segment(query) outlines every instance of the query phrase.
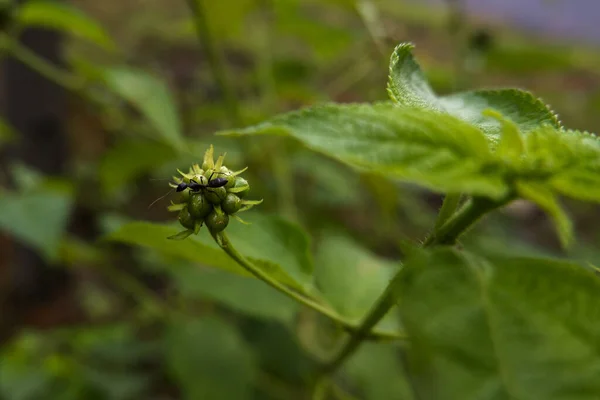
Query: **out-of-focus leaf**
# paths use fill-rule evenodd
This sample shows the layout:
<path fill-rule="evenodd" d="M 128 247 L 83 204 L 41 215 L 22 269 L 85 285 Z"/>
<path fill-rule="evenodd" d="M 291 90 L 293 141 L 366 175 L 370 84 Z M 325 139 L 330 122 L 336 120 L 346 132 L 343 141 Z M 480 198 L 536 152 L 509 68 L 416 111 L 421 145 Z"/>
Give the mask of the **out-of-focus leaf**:
<path fill-rule="evenodd" d="M 20 400 L 32 400 L 41 398 L 46 393 L 50 386 L 50 377 L 41 364 L 33 360 L 32 355 L 40 351 L 41 344 L 39 339 L 35 335 L 23 334 L 15 340 L 4 345 L 0 354 L 2 361 L 0 364 L 0 395 L 3 399 Z"/>
<path fill-rule="evenodd" d="M 191 0 L 201 3 L 202 10 L 207 15 L 204 17 L 208 22 L 211 34 L 215 41 L 229 41 L 237 39 L 243 39 L 246 32 L 244 28 L 246 20 L 252 12 L 257 6 L 256 2 L 252 0 L 224 0 L 217 2 L 206 0 Z M 189 36 L 197 40 L 197 29 L 194 17 L 191 17 L 180 23 L 176 30 L 177 34 L 185 37 Z"/>
<path fill-rule="evenodd" d="M 544 124 L 548 124 L 556 128 L 561 128 L 557 117 L 549 107 L 530 93 L 519 89 L 478 90 L 458 93 L 440 97 L 435 94 L 429 85 L 420 67 L 414 59 L 412 53 L 413 45 L 409 43 L 402 43 L 395 48 L 390 61 L 390 71 L 388 83 L 388 92 L 392 100 L 399 105 L 410 107 L 416 107 L 433 110 L 452 115 L 478 127 L 483 130 L 491 140 L 496 141 L 502 128 L 500 123 L 496 118 L 482 114 L 485 109 L 493 109 L 516 124 L 521 131 L 526 132 L 537 128 Z"/>
<path fill-rule="evenodd" d="M 382 399 L 391 400 L 415 400 L 405 373 L 404 368 L 401 363 L 399 351 L 398 347 L 393 344 L 375 343 L 364 343 L 354 356 L 350 358 L 344 368 L 345 371 L 352 380 L 352 382 L 364 395 L 364 400 L 378 400 Z"/>
<path fill-rule="evenodd" d="M 549 182 L 552 188 L 564 195 L 586 201 L 600 202 L 600 138 L 596 135 L 586 132 L 572 130 L 560 131 L 559 132 L 546 129 L 528 139 L 527 143 L 534 162 L 549 175 Z"/>
<path fill-rule="evenodd" d="M 140 174 L 151 171 L 172 160 L 176 154 L 171 147 L 155 142 L 139 140 L 132 140 L 122 141 L 106 153 L 101 163 L 99 173 L 102 186 L 107 193 L 113 193 L 121 189 L 131 180 L 135 178 Z M 169 180 L 170 176 L 165 177 Z"/>
<path fill-rule="evenodd" d="M 16 163 L 11 166 L 11 174 L 14 181 L 19 190 L 24 192 L 37 189 L 44 180 L 44 176 L 38 171 L 25 164 L 21 163 Z"/>
<path fill-rule="evenodd" d="M 304 152 L 291 160 L 293 169 L 303 175 L 307 175 L 307 186 L 313 188 L 311 195 L 308 201 L 335 207 L 352 206 L 358 206 L 360 198 L 360 193 L 358 189 L 360 182 L 359 177 L 349 168 L 345 165 L 315 153 L 309 152 Z M 318 165 L 318 169 L 314 167 Z"/>
<path fill-rule="evenodd" d="M 504 257 L 486 260 L 466 252 L 443 248 L 420 254 L 406 262 L 399 287 L 401 316 L 412 345 L 407 349 L 411 375 L 418 377 L 415 381 L 419 399 L 477 400 L 513 398 L 559 400 L 575 399 L 588 400 L 597 399 L 600 392 L 600 362 L 598 340 L 600 336 L 600 280 L 593 273 L 578 265 L 558 260 Z"/>
<path fill-rule="evenodd" d="M 257 317 L 273 319 L 287 323 L 291 322 L 298 309 L 298 304 L 261 281 L 227 273 L 216 270 L 200 270 L 196 266 L 189 265 L 178 268 L 172 272 L 175 276 L 176 283 L 183 296 L 187 298 L 195 298 L 199 297 L 212 299 L 242 313 Z"/>
<path fill-rule="evenodd" d="M 183 144 L 181 125 L 174 99 L 165 82 L 143 71 L 129 67 L 112 67 L 104 69 L 104 82 L 111 90 L 128 101 L 137 108 L 154 127 L 163 141 L 178 150 L 182 150 Z"/>
<path fill-rule="evenodd" d="M 555 195 L 547 188 L 539 184 L 517 182 L 516 186 L 519 193 L 522 197 L 535 203 L 552 217 L 560 239 L 562 244 L 566 247 L 571 243 L 573 236 L 573 227 L 571 222 L 565 211 L 559 203 Z"/>
<path fill-rule="evenodd" d="M 332 307 L 342 315 L 358 323 L 372 307 L 399 268 L 399 264 L 376 256 L 363 248 L 357 243 L 343 236 L 332 234 L 326 234 L 320 242 L 315 261 L 315 279 L 317 287 Z M 391 312 L 380 323 L 379 327 L 391 330 L 399 330 L 396 312 Z"/>
<path fill-rule="evenodd" d="M 305 385 L 310 379 L 312 375 L 318 368 L 318 364 L 300 347 L 295 330 L 289 327 L 274 321 L 261 321 L 251 320 L 244 322 L 243 327 L 244 336 L 251 346 L 257 353 L 262 369 L 269 374 L 293 384 L 301 384 Z"/>
<path fill-rule="evenodd" d="M 115 50 L 116 46 L 114 42 L 101 25 L 80 10 L 71 5 L 55 1 L 44 1 L 36 0 L 26 2 L 18 11 L 16 17 L 16 21 L 25 26 L 40 26 L 59 30 L 65 33 L 74 35 L 90 41 L 108 50 Z"/>
<path fill-rule="evenodd" d="M 72 195 L 66 192 L 50 190 L 20 193 L 0 193 L 0 229 L 6 231 L 37 249 L 50 261 L 57 261 L 61 241 L 65 231 L 72 203 Z"/>
<path fill-rule="evenodd" d="M 253 382 L 257 376 L 258 371 L 255 357 L 248 345 L 240 338 L 234 327 L 218 319 L 209 317 L 195 320 L 184 320 L 174 321 L 168 329 L 165 339 L 165 349 L 167 356 L 167 366 L 171 375 L 182 389 L 185 399 L 199 399 L 224 400 L 237 399 L 242 400 L 251 398 Z"/>
<path fill-rule="evenodd" d="M 346 27 L 333 23 L 331 19 L 322 18 L 321 15 L 331 15 L 340 14 L 340 7 L 321 1 L 312 8 L 313 12 L 307 11 L 306 2 L 293 0 L 272 3 L 275 16 L 275 27 L 279 34 L 289 35 L 300 40 L 314 52 L 314 58 L 326 61 L 339 57 L 342 51 L 348 48 L 357 35 Z"/>
<path fill-rule="evenodd" d="M 431 189 L 447 192 L 464 192 L 501 198 L 507 192 L 507 186 L 498 175 L 503 171 L 489 167 L 491 154 L 485 137 L 482 131 L 450 115 L 418 108 L 399 107 L 387 102 L 372 105 L 362 104 L 327 104 L 280 115 L 260 124 L 243 129 L 219 132 L 220 134 L 233 135 L 275 134 L 292 136 L 310 148 L 355 167 L 422 185 Z"/>
<path fill-rule="evenodd" d="M 252 225 L 232 223 L 227 227 L 227 232 L 236 249 L 254 262 L 277 280 L 301 290 L 308 290 L 312 284 L 312 262 L 308 252 L 308 240 L 305 234 L 297 227 L 277 217 L 259 216 L 256 212 L 243 217 Z M 241 267 L 216 245 L 208 233 L 204 230 L 198 235 L 193 235 L 182 241 L 167 240 L 168 236 L 175 234 L 179 231 L 179 227 L 140 222 L 134 222 L 123 225 L 116 231 L 108 235 L 107 239 L 152 248 L 161 252 L 205 265 L 248 276 L 248 272 Z"/>

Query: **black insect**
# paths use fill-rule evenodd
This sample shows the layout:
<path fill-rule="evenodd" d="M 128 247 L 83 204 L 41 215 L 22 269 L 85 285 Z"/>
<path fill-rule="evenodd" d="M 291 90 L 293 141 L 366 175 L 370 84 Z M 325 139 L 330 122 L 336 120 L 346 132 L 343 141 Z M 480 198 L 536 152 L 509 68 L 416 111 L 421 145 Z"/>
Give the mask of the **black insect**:
<path fill-rule="evenodd" d="M 218 188 L 226 185 L 229 181 L 225 178 L 218 178 L 212 179 L 214 171 L 209 178 L 207 184 L 201 184 L 191 179 L 189 184 L 183 182 L 179 183 L 176 188 L 176 192 L 180 192 L 188 188 L 193 192 L 197 192 L 202 189 L 213 188 Z"/>
<path fill-rule="evenodd" d="M 215 173 L 214 171 L 210 176 L 208 180 L 207 184 L 201 184 L 196 181 L 192 179 L 189 184 L 184 182 L 179 183 L 175 189 L 177 193 L 188 189 L 193 192 L 198 192 L 203 189 L 218 188 L 226 185 L 229 181 L 225 178 L 221 178 L 221 177 L 213 179 L 212 178 Z M 167 196 L 174 190 L 172 188 L 171 190 L 150 204 L 148 208 L 152 207 L 154 204 Z M 215 174 L 221 174 L 220 172 Z"/>

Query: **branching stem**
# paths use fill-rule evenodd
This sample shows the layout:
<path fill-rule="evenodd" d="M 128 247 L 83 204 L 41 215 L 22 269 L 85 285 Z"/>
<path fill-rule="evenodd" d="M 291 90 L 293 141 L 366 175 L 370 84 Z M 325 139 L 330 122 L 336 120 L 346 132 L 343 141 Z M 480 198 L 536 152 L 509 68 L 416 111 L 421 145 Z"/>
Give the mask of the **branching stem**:
<path fill-rule="evenodd" d="M 487 213 L 506 204 L 512 198 L 508 197 L 500 201 L 496 201 L 481 197 L 476 197 L 471 199 L 451 217 L 430 235 L 423 243 L 423 247 L 428 247 L 436 245 L 447 245 L 454 244 L 457 238 Z M 329 375 L 336 371 L 345 361 L 349 357 L 355 352 L 371 330 L 387 313 L 395 303 L 395 281 L 400 277 L 400 271 L 390 282 L 385 290 L 365 317 L 362 323 L 352 334 L 350 338 L 338 354 L 327 364 L 323 368 L 323 375 Z"/>
<path fill-rule="evenodd" d="M 217 244 L 235 261 L 247 271 L 254 276 L 280 292 L 311 309 L 322 314 L 341 325 L 347 330 L 351 332 L 357 329 L 354 324 L 321 304 L 301 294 L 296 292 L 274 279 L 237 251 L 224 231 L 218 233 L 211 233 Z M 373 332 L 373 336 L 382 339 L 404 339 L 403 335 L 391 332 Z"/>

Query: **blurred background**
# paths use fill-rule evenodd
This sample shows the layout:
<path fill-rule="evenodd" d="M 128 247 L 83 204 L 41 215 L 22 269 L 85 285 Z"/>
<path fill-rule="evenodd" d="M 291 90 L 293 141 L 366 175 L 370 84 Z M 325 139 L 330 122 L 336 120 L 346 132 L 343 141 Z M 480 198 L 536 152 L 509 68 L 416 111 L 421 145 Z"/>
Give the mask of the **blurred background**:
<path fill-rule="evenodd" d="M 275 213 L 308 231 L 316 265 L 335 263 L 334 253 L 353 254 L 367 266 L 401 259 L 398 238 L 422 238 L 432 226 L 441 196 L 355 171 L 282 139 L 232 139 L 211 136 L 218 129 L 247 126 L 282 112 L 322 102 L 372 102 L 384 100 L 389 57 L 395 45 L 406 40 L 416 44 L 415 54 L 437 94 L 476 88 L 514 86 L 532 91 L 553 107 L 566 127 L 600 133 L 600 3 L 592 0 L 200 0 L 4 1 L 0 2 L 0 50 L 2 55 L 0 145 L 0 399 L 305 399 L 318 356 L 330 338 L 321 320 L 261 283 L 203 267 L 171 251 L 113 243 L 102 239 L 130 220 L 173 222 L 175 217 L 167 212 L 168 198 L 147 209 L 151 202 L 168 191 L 167 182 L 176 170 L 200 161 L 207 146 L 214 143 L 216 154 L 227 152 L 227 164 L 236 170 L 247 165 L 252 197 L 266 201 L 248 213 Z M 541 211 L 527 203 L 516 203 L 486 220 L 464 239 L 464 245 L 489 251 L 570 257 L 600 263 L 599 208 L 586 203 L 568 202 L 577 231 L 577 244 L 567 252 L 561 249 L 552 224 Z M 386 344 L 369 344 L 345 367 L 338 399 L 404 399 L 406 391 L 401 363 Z"/>

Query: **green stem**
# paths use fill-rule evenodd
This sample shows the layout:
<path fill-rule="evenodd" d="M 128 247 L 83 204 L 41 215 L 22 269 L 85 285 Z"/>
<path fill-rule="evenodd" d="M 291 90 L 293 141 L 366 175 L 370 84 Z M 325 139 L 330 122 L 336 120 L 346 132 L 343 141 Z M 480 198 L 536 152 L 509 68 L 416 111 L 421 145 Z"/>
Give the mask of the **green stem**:
<path fill-rule="evenodd" d="M 348 331 L 353 331 L 357 329 L 353 324 L 336 313 L 313 300 L 292 290 L 271 277 L 237 251 L 229 239 L 225 232 L 211 233 L 211 234 L 219 246 L 235 261 L 247 271 L 254 276 L 280 292 L 311 309 L 322 314 L 341 325 Z M 373 332 L 374 336 L 381 339 L 403 339 L 404 335 L 388 332 Z"/>
<path fill-rule="evenodd" d="M 462 196 L 461 194 L 447 194 L 444 199 L 435 224 L 434 229 L 437 230 L 455 213 L 460 203 Z"/>
<path fill-rule="evenodd" d="M 437 230 L 424 241 L 423 247 L 428 247 L 436 245 L 444 245 L 453 244 L 459 236 L 484 215 L 490 211 L 506 204 L 506 203 L 512 199 L 508 197 L 500 201 L 494 201 L 486 198 L 476 197 L 469 201 Z M 346 359 L 352 355 L 360 345 L 373 327 L 385 316 L 395 303 L 395 283 L 403 271 L 399 271 L 396 275 L 390 282 L 385 290 L 368 313 L 359 327 L 354 332 L 343 348 L 330 363 L 326 364 L 323 368 L 323 374 L 331 374 L 344 363 Z"/>
<path fill-rule="evenodd" d="M 323 373 L 330 374 L 339 368 L 344 363 L 347 358 L 353 354 L 367 337 L 374 326 L 385 316 L 395 303 L 394 288 L 394 278 L 388 285 L 384 291 L 377 300 L 375 304 L 368 313 L 358 328 L 352 334 L 349 340 L 332 361 L 324 366 Z"/>
<path fill-rule="evenodd" d="M 49 80 L 72 91 L 79 92 L 85 89 L 86 85 L 84 80 L 75 76 L 40 57 L 26 47 L 22 45 L 8 36 L 4 34 L 0 36 L 0 50 L 9 54 Z"/>
<path fill-rule="evenodd" d="M 501 201 L 496 201 L 482 197 L 474 197 L 468 201 L 441 226 L 432 233 L 423 243 L 423 247 L 427 247 L 435 245 L 450 245 L 454 244 L 457 238 L 484 215 L 489 212 L 504 205 L 512 199 L 509 197 Z"/>
<path fill-rule="evenodd" d="M 230 82 L 227 78 L 226 73 L 225 65 L 217 49 L 208 25 L 202 0 L 186 0 L 189 7 L 193 15 L 194 22 L 198 38 L 204 49 L 212 74 L 224 97 L 225 104 L 229 113 L 229 117 L 235 125 L 241 125 L 242 119 L 237 98 Z"/>

